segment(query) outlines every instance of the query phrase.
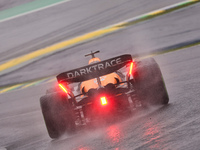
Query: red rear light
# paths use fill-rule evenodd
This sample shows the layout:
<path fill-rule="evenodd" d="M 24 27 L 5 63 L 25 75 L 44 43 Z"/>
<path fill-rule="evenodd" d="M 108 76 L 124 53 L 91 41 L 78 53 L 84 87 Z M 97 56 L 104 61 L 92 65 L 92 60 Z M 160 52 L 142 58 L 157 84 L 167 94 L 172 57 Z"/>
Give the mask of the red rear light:
<path fill-rule="evenodd" d="M 100 99 L 101 101 L 102 106 L 103 105 L 107 105 L 107 101 L 106 97 L 101 97 Z"/>
<path fill-rule="evenodd" d="M 131 62 L 130 66 L 129 75 L 133 74 L 132 73 L 133 66 L 133 62 Z"/>
<path fill-rule="evenodd" d="M 67 89 L 61 84 L 59 84 L 59 87 L 66 93 L 68 93 Z"/>
<path fill-rule="evenodd" d="M 132 73 L 133 69 L 135 66 L 134 62 L 131 62 L 130 66 L 129 75 L 129 77 Z"/>

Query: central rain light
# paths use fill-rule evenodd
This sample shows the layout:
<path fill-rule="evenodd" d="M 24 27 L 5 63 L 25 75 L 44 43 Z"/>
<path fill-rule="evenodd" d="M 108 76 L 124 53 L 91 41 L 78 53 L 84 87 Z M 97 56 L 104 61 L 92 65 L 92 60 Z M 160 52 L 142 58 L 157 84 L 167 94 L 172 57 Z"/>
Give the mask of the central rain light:
<path fill-rule="evenodd" d="M 102 106 L 103 105 L 107 105 L 107 101 L 106 97 L 101 97 L 100 99 L 101 101 Z"/>

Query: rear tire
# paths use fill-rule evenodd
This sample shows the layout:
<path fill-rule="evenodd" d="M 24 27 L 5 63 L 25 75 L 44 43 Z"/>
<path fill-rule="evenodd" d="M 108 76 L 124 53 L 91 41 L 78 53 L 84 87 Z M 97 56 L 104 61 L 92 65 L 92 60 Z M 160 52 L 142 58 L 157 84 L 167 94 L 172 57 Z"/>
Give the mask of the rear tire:
<path fill-rule="evenodd" d="M 69 103 L 66 97 L 66 94 L 61 93 L 63 92 L 59 92 L 57 93 L 52 93 L 44 96 L 40 98 L 40 103 L 42 111 L 42 112 L 49 136 L 54 139 L 58 138 L 66 132 L 70 133 L 74 131 L 75 131 L 74 111 L 72 107 Z"/>
<path fill-rule="evenodd" d="M 145 106 L 149 104 L 153 104 L 155 105 L 160 104 L 164 105 L 168 104 L 169 100 L 168 94 L 166 89 L 162 74 L 160 69 L 158 65 L 154 59 L 152 58 L 148 58 L 141 61 L 138 61 L 137 64 L 136 68 L 133 73 L 134 78 L 134 82 L 133 84 L 135 88 L 137 97 L 140 101 L 141 100 L 142 105 Z"/>

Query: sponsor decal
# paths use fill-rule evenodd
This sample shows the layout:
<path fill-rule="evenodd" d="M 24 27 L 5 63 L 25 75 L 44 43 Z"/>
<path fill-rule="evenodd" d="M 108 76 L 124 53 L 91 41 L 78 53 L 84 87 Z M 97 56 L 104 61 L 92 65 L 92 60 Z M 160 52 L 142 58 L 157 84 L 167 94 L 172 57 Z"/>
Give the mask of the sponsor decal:
<path fill-rule="evenodd" d="M 104 62 L 92 65 L 81 69 L 66 73 L 68 79 L 72 78 L 76 78 L 76 77 L 89 74 L 96 71 L 100 71 L 106 69 L 110 67 L 112 67 L 116 65 L 121 64 L 122 61 L 121 58 L 115 58 L 117 59 L 112 59 Z"/>

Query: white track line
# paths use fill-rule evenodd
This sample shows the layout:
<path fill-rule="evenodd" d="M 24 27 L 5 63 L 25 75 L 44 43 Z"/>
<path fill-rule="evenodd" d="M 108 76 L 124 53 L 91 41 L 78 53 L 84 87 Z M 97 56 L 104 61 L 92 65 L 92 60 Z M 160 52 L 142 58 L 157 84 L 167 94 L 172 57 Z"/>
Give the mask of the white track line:
<path fill-rule="evenodd" d="M 49 5 L 50 6 L 47 6 L 40 8 L 30 11 L 24 13 L 11 17 L 1 20 L 0 19 L 0 23 L 11 20 L 12 19 L 13 19 L 23 16 L 36 12 L 49 8 L 55 6 L 62 4 L 66 2 L 72 1 L 70 0 L 64 0 L 64 1 Z"/>

